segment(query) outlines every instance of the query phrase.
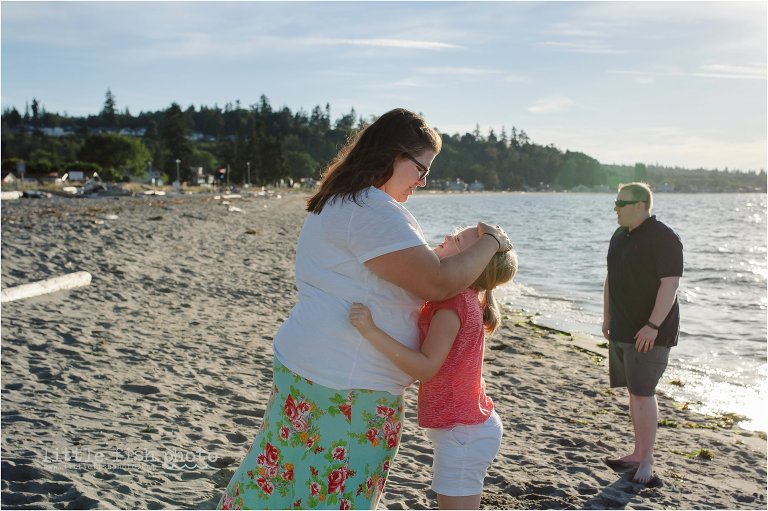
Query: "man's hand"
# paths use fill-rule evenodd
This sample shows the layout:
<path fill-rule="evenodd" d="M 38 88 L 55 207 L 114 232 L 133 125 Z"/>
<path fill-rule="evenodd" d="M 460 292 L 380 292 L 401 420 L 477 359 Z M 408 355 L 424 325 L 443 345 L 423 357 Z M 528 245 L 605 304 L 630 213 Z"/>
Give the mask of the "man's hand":
<path fill-rule="evenodd" d="M 657 330 L 645 325 L 635 335 L 635 348 L 637 352 L 649 352 L 653 349 L 658 332 Z"/>
<path fill-rule="evenodd" d="M 606 318 L 603 320 L 602 327 L 602 333 L 605 339 L 610 340 L 609 337 L 610 330 L 609 327 L 610 323 L 610 319 Z"/>

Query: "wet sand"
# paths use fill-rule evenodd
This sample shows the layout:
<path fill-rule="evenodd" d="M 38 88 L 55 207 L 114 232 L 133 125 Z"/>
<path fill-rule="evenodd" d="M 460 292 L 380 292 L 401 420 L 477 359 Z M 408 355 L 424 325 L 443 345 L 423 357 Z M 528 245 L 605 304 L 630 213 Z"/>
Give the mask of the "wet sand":
<path fill-rule="evenodd" d="M 2 304 L 2 507 L 22 509 L 102 508 L 199 509 L 212 507 L 255 436 L 268 395 L 271 378 L 271 339 L 294 302 L 293 263 L 295 242 L 304 217 L 304 195 L 291 193 L 278 198 L 250 197 L 225 201 L 209 195 L 96 199 L 26 199 L 2 201 L 2 288 L 6 288 L 76 271 L 92 273 L 90 286 Z M 526 317 L 508 309 L 504 327 L 488 341 L 485 379 L 506 429 L 501 451 L 489 472 L 482 504 L 485 509 L 766 509 L 766 435 L 739 430 L 722 419 L 698 415 L 662 396 L 655 468 L 658 479 L 648 486 L 632 483 L 630 473 L 617 473 L 604 465 L 601 458 L 621 456 L 631 448 L 632 435 L 625 393 L 608 389 L 606 352 L 595 339 L 537 327 Z M 407 390 L 407 418 L 401 447 L 379 508 L 383 509 L 437 508 L 430 484 L 431 447 L 415 420 L 416 388 Z"/>

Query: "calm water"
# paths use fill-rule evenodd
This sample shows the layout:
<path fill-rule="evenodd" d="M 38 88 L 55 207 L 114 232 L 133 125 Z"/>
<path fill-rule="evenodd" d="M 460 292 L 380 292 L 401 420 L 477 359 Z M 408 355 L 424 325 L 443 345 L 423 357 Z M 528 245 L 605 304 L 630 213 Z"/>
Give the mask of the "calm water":
<path fill-rule="evenodd" d="M 660 386 L 660 390 L 704 413 L 733 412 L 750 418 L 740 425 L 747 429 L 768 430 L 768 417 L 764 405 L 768 392 L 766 357 L 766 276 L 766 194 L 656 194 L 653 212 L 658 219 L 670 225 L 680 236 L 684 245 L 685 269 L 679 292 L 681 307 L 681 333 L 679 345 L 671 351 L 670 365 Z M 504 288 L 500 297 L 514 308 L 538 314 L 536 322 L 565 330 L 584 332 L 602 341 L 602 285 L 605 277 L 608 242 L 617 225 L 613 206 L 614 194 L 475 194 L 431 195 L 423 192 L 409 200 L 407 206 L 419 221 L 428 240 L 436 244 L 457 225 L 473 225 L 479 220 L 502 225 L 509 233 L 519 257 L 520 269 L 514 283 Z M 671 379 L 683 381 L 683 387 L 668 384 Z"/>

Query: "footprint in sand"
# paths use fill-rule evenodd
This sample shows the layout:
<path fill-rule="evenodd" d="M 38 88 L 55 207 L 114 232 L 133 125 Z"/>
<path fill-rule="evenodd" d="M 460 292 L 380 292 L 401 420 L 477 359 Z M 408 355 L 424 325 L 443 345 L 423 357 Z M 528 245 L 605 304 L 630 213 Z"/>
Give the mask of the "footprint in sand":
<path fill-rule="evenodd" d="M 122 389 L 129 392 L 135 392 L 140 394 L 145 395 L 160 393 L 160 390 L 156 386 L 150 385 L 141 385 L 129 384 L 120 385 Z"/>

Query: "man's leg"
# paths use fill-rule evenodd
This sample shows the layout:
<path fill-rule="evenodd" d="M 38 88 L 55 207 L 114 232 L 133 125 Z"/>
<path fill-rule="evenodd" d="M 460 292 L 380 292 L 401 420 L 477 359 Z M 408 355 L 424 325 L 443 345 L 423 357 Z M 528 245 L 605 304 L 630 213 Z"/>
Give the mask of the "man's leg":
<path fill-rule="evenodd" d="M 611 468 L 623 470 L 635 469 L 634 481 L 646 484 L 653 478 L 653 455 L 658 419 L 658 412 L 655 388 L 666 367 L 669 354 L 669 348 L 657 346 L 651 353 L 639 354 L 631 349 L 635 346 L 619 343 L 610 343 L 609 366 L 612 387 L 627 386 L 629 401 L 629 409 L 635 437 L 634 449 L 632 453 L 617 459 L 610 459 L 605 461 Z"/>
<path fill-rule="evenodd" d="M 633 478 L 637 482 L 646 484 L 653 478 L 653 453 L 656 435 L 658 419 L 658 412 L 656 396 L 640 396 L 630 393 L 630 411 L 635 437 L 635 445 L 633 454 L 622 459 L 626 461 L 638 462 L 639 466 Z"/>

